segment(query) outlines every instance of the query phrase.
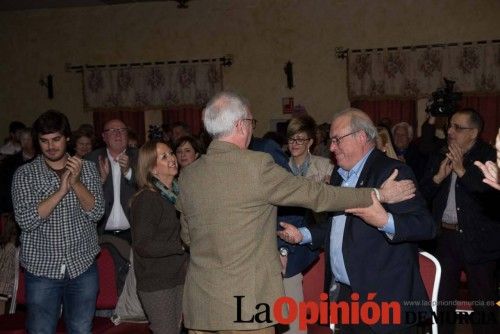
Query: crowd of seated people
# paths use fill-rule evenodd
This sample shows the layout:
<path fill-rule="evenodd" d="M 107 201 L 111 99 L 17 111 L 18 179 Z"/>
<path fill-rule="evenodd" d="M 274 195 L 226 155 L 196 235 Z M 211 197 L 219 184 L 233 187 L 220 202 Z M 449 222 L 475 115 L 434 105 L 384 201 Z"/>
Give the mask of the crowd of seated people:
<path fill-rule="evenodd" d="M 95 134 L 92 126 L 85 124 L 69 135 L 61 133 L 68 142 L 67 153 L 77 159 L 74 168 L 81 168 L 79 160 L 92 161 L 102 193 L 102 213 L 96 221 L 96 234 L 100 237 L 107 235 L 125 240 L 132 249 L 135 265 L 130 269 L 136 274 L 138 295 L 150 324 L 151 330 L 158 333 L 177 332 L 181 329 L 182 290 L 189 256 L 179 237 L 180 223 L 175 210 L 175 202 L 179 191 L 176 179 L 180 172 L 205 154 L 207 147 L 207 138 L 192 134 L 188 125 L 180 121 L 164 128 L 162 139 L 150 139 L 141 147 L 127 124 L 117 118 L 104 123 L 102 134 Z M 443 267 L 442 300 L 456 300 L 460 271 L 466 271 L 473 298 L 495 300 L 498 282 L 495 276 L 496 264 L 500 255 L 499 218 L 492 208 L 500 193 L 500 131 L 496 141 L 496 150 L 479 139 L 483 123 L 478 113 L 468 108 L 457 112 L 450 120 L 446 140 L 436 138 L 433 118 L 427 120 L 422 129 L 422 137 L 413 141 L 413 128 L 407 123 L 397 123 L 390 131 L 382 127 L 378 128 L 377 148 L 391 158 L 399 160 L 412 168 L 422 193 L 429 204 L 437 226 L 443 232 L 436 238 L 437 246 L 435 253 Z M 292 174 L 328 183 L 336 170 L 330 156 L 329 125 L 325 123 L 320 126 L 307 113 L 293 116 L 289 122 L 286 134 L 268 133 L 266 138 L 276 141 L 286 158 L 285 166 Z M 6 217 L 0 247 L 2 258 L 12 256 L 12 245 L 18 246 L 15 234 L 11 186 L 18 167 L 35 162 L 37 155 L 50 157 L 51 151 L 44 152 L 40 148 L 40 136 L 32 138 L 33 130 L 14 120 L 9 127 L 9 137 L 0 149 L 0 213 Z M 286 295 L 301 299 L 301 275 L 312 261 L 297 264 L 292 253 L 282 254 L 283 273 Z M 0 277 L 0 294 L 7 298 L 13 279 L 4 269 L 6 263 L 2 259 Z M 479 219 L 486 224 L 479 227 L 490 233 L 488 237 L 474 231 L 478 227 L 473 223 Z M 490 308 L 477 306 L 474 310 L 489 314 Z M 310 259 L 314 260 L 318 254 L 298 245 L 311 254 Z M 21 225 L 20 234 L 28 233 L 27 225 Z M 63 179 L 66 175 L 53 170 L 58 179 Z M 97 137 L 101 138 L 105 146 L 97 147 Z M 443 331 L 452 333 L 452 329 L 443 325 Z M 453 308 L 447 307 L 442 312 L 454 312 Z M 488 251 L 489 256 L 481 256 Z"/>

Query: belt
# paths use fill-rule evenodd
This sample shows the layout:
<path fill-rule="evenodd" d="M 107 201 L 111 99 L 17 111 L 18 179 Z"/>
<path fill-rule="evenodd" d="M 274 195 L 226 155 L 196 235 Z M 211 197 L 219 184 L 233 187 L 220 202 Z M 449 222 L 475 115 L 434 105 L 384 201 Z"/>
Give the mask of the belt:
<path fill-rule="evenodd" d="M 460 231 L 459 225 L 457 224 L 453 224 L 442 222 L 441 225 L 444 229 L 456 231 Z"/>
<path fill-rule="evenodd" d="M 130 231 L 130 229 L 125 229 L 127 230 L 105 230 L 105 232 L 104 233 L 116 235 L 118 235 L 118 234 Z"/>

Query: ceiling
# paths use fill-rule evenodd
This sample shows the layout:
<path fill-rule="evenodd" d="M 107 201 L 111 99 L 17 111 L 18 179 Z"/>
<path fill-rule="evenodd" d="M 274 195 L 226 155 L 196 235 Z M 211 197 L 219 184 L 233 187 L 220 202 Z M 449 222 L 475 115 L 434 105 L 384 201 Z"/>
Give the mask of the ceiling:
<path fill-rule="evenodd" d="M 0 11 L 7 11 L 28 10 L 50 8 L 84 7 L 89 6 L 102 6 L 120 4 L 131 3 L 154 2 L 159 2 L 174 1 L 178 3 L 178 8 L 188 8 L 186 3 L 190 0 L 0 0 Z"/>

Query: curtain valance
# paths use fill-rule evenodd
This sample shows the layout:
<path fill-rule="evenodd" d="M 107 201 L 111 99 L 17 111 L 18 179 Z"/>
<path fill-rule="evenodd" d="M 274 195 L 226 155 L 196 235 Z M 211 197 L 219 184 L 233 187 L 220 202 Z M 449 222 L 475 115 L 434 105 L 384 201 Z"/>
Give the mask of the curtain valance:
<path fill-rule="evenodd" d="M 182 63 L 146 66 L 109 66 L 89 68 L 83 67 L 84 92 L 85 106 L 87 110 L 99 108 L 132 108 L 151 107 L 163 108 L 175 105 L 204 105 L 216 93 L 222 90 L 222 75 L 221 64 L 217 62 L 196 63 Z"/>
<path fill-rule="evenodd" d="M 462 92 L 489 93 L 500 92 L 500 44 L 497 40 L 489 42 L 481 42 L 432 46 L 407 47 L 369 50 L 356 50 L 348 52 L 348 86 L 350 99 L 369 98 L 402 97 L 412 97 L 416 98 L 428 96 L 437 89 L 443 86 L 443 78 L 445 77 L 456 82 L 455 89 Z"/>

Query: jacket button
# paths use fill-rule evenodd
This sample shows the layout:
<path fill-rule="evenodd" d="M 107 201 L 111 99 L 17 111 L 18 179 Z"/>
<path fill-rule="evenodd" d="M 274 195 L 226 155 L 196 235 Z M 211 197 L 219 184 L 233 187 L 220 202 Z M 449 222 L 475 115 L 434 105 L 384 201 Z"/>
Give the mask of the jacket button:
<path fill-rule="evenodd" d="M 457 211 L 460 211 L 460 209 L 461 208 L 457 207 Z"/>

